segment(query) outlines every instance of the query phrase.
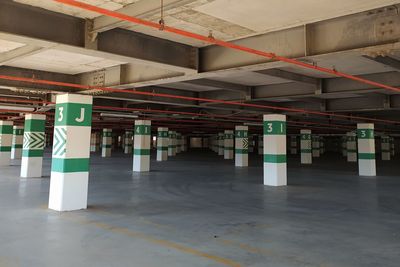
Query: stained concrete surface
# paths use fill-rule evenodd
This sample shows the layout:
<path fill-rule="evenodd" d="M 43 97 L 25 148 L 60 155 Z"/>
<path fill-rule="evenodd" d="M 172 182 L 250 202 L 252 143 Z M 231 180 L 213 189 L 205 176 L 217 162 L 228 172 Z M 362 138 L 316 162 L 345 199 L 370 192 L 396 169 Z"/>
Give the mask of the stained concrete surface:
<path fill-rule="evenodd" d="M 92 155 L 89 192 L 89 210 L 60 213 L 47 209 L 49 188 L 50 164 L 49 153 L 44 162 L 44 178 L 19 179 L 19 166 L 1 167 L 0 175 L 0 266 L 175 266 L 339 266 L 400 266 L 400 170 L 398 159 L 388 162 L 378 161 L 378 178 L 358 177 L 356 163 L 348 163 L 339 155 L 326 155 L 309 166 L 300 166 L 298 157 L 289 157 L 288 180 L 289 186 L 280 188 L 264 187 L 262 183 L 262 156 L 251 155 L 249 168 L 235 168 L 232 162 L 207 151 L 192 151 L 180 154 L 166 162 L 155 162 L 152 154 L 152 172 L 144 174 L 132 174 L 132 157 L 114 152 L 112 158 L 102 159 L 98 154 Z"/>

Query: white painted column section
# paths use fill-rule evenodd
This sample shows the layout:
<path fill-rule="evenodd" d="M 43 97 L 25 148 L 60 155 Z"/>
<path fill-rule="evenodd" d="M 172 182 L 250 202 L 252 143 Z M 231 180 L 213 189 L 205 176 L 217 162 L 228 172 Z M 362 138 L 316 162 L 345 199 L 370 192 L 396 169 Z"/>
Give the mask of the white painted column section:
<path fill-rule="evenodd" d="M 286 143 L 286 116 L 278 114 L 272 114 L 263 116 L 264 124 L 264 185 L 273 186 L 283 186 L 287 185 L 287 166 Z"/>
<path fill-rule="evenodd" d="M 357 162 L 357 151 L 356 134 L 353 132 L 348 132 L 347 135 L 347 150 L 346 148 L 347 154 L 347 161 L 350 162 Z"/>
<path fill-rule="evenodd" d="M 90 144 L 90 152 L 96 152 L 96 140 L 97 136 L 95 132 L 93 132 L 91 133 Z"/>
<path fill-rule="evenodd" d="M 135 172 L 146 172 L 150 171 L 150 160 L 151 126 L 151 121 L 147 120 L 135 120 L 134 139 L 134 147 L 133 170 Z"/>
<path fill-rule="evenodd" d="M 358 154 L 359 176 L 376 176 L 375 148 L 374 129 L 374 124 L 366 123 L 357 123 L 358 150 Z"/>
<path fill-rule="evenodd" d="M 168 160 L 169 139 L 169 137 L 168 128 L 160 127 L 157 130 L 157 161 L 164 161 Z"/>
<path fill-rule="evenodd" d="M 312 157 L 315 158 L 319 158 L 320 156 L 320 149 L 319 136 L 315 135 L 313 135 L 312 138 Z"/>
<path fill-rule="evenodd" d="M 264 155 L 264 149 L 263 151 L 264 143 L 264 139 L 263 135 L 259 135 L 258 138 L 258 155 Z"/>
<path fill-rule="evenodd" d="M 88 185 L 89 173 L 90 143 L 92 116 L 92 96 L 71 94 L 56 95 L 56 100 L 54 130 L 54 137 L 52 159 L 49 201 L 49 209 L 60 211 L 67 211 L 83 209 L 87 208 Z"/>
<path fill-rule="evenodd" d="M 168 140 L 168 154 L 169 158 L 171 156 L 173 156 L 173 131 L 169 131 L 168 134 L 169 139 Z"/>
<path fill-rule="evenodd" d="M 234 157 L 234 131 L 232 130 L 225 130 L 224 135 L 224 159 L 233 159 Z"/>
<path fill-rule="evenodd" d="M 103 128 L 102 146 L 102 157 L 111 157 L 112 141 L 112 129 L 109 129 L 105 128 L 104 130 Z"/>
<path fill-rule="evenodd" d="M 132 130 L 127 130 L 125 131 L 124 140 L 124 154 L 130 154 L 132 153 L 133 141 L 132 139 L 133 135 Z"/>
<path fill-rule="evenodd" d="M 311 134 L 311 130 L 309 130 L 303 129 L 305 130 L 301 130 L 301 139 L 300 143 L 301 151 L 301 164 L 312 164 L 312 145 Z"/>
<path fill-rule="evenodd" d="M 22 126 L 13 126 L 13 135 L 11 153 L 11 159 L 13 164 L 19 164 L 22 157 L 23 136 L 24 131 L 24 127 Z"/>
<path fill-rule="evenodd" d="M 247 167 L 248 165 L 248 126 L 235 126 L 235 166 L 240 167 Z"/>
<path fill-rule="evenodd" d="M 42 177 L 42 166 L 44 149 L 45 141 L 45 122 L 46 116 L 41 114 L 25 114 L 24 136 L 23 147 L 20 176 L 25 178 Z"/>
<path fill-rule="evenodd" d="M 12 144 L 13 128 L 13 122 L 9 121 L 0 121 L 0 166 L 9 166 L 11 163 L 11 148 Z"/>
<path fill-rule="evenodd" d="M 290 150 L 292 155 L 296 155 L 297 153 L 297 136 L 290 136 L 290 145 L 291 143 Z"/>
<path fill-rule="evenodd" d="M 218 133 L 218 155 L 223 156 L 224 154 L 224 133 Z"/>
<path fill-rule="evenodd" d="M 381 152 L 382 160 L 387 161 L 388 159 L 389 161 L 391 157 L 390 142 L 390 137 L 385 135 L 383 136 L 381 136 Z"/>

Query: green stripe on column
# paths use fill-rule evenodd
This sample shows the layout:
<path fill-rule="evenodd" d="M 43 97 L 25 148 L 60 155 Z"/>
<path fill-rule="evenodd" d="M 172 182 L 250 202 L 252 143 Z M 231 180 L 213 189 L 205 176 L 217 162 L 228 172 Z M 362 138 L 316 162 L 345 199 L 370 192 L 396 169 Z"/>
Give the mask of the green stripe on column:
<path fill-rule="evenodd" d="M 168 151 L 168 147 L 164 146 L 166 147 L 157 147 L 157 150 L 162 151 Z"/>
<path fill-rule="evenodd" d="M 151 135 L 151 126 L 147 125 L 135 125 L 134 129 L 135 133 L 135 135 Z"/>
<path fill-rule="evenodd" d="M 373 153 L 358 153 L 358 157 L 359 159 L 370 160 L 375 159 L 375 154 Z"/>
<path fill-rule="evenodd" d="M 77 158 L 71 159 L 57 158 L 53 158 L 52 161 L 51 171 L 56 172 L 68 173 L 75 172 L 88 172 L 89 170 L 89 158 Z"/>
<path fill-rule="evenodd" d="M 301 153 L 310 153 L 313 151 L 310 149 L 301 149 Z"/>
<path fill-rule="evenodd" d="M 91 121 L 92 113 L 92 104 L 71 103 L 67 102 L 68 103 L 58 103 L 56 109 L 56 114 L 55 126 L 91 126 L 92 120 Z"/>
<path fill-rule="evenodd" d="M 264 129 L 264 135 L 285 135 L 286 133 L 286 122 L 282 121 L 264 121 L 263 125 Z"/>
<path fill-rule="evenodd" d="M 22 148 L 22 144 L 14 144 L 13 143 L 12 148 L 18 149 Z"/>
<path fill-rule="evenodd" d="M 234 150 L 234 147 L 224 147 L 225 150 Z"/>
<path fill-rule="evenodd" d="M 360 139 L 374 139 L 374 130 L 372 129 L 357 129 L 357 137 Z"/>
<path fill-rule="evenodd" d="M 31 121 L 30 119 L 25 121 L 25 129 L 30 131 L 31 132 L 43 132 L 45 128 L 45 120 L 32 119 Z"/>
<path fill-rule="evenodd" d="M 103 143 L 102 147 L 105 148 L 111 148 L 113 146 L 111 145 L 104 145 Z"/>
<path fill-rule="evenodd" d="M 0 134 L 12 134 L 13 132 L 13 125 L 0 125 Z"/>
<path fill-rule="evenodd" d="M 264 154 L 264 163 L 285 163 L 287 162 L 287 158 L 285 154 L 280 155 Z"/>
<path fill-rule="evenodd" d="M 42 148 L 41 150 L 27 150 L 25 148 L 22 152 L 22 156 L 25 157 L 43 157 L 43 152 Z"/>
<path fill-rule="evenodd" d="M 134 155 L 150 155 L 150 149 L 134 149 Z"/>
<path fill-rule="evenodd" d="M 0 146 L 0 152 L 10 152 L 11 150 L 11 146 Z"/>
<path fill-rule="evenodd" d="M 235 149 L 235 153 L 238 154 L 248 154 L 248 149 Z"/>

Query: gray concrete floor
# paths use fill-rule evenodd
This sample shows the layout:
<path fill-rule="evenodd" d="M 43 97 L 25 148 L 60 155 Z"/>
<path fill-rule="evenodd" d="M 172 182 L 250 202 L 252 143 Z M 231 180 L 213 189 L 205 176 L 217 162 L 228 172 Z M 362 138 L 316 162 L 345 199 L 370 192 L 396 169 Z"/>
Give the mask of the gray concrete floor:
<path fill-rule="evenodd" d="M 131 172 L 131 157 L 115 152 L 112 158 L 103 159 L 96 155 L 92 156 L 89 195 L 89 209 L 80 211 L 60 213 L 47 209 L 49 186 L 49 153 L 45 161 L 44 179 L 19 179 L 19 167 L 13 166 L 0 169 L 0 266 L 146 266 L 282 266 L 286 267 L 295 266 L 400 266 L 400 173 L 399 160 L 388 162 L 378 161 L 378 178 L 358 178 L 356 164 L 347 162 L 339 155 L 326 155 L 308 167 L 300 166 L 298 158 L 289 158 L 289 186 L 279 188 L 263 187 L 262 182 L 262 156 L 252 155 L 250 168 L 235 168 L 232 161 L 223 160 L 212 152 L 192 151 L 180 154 L 167 162 L 158 163 L 152 160 L 152 173 L 138 175 Z"/>

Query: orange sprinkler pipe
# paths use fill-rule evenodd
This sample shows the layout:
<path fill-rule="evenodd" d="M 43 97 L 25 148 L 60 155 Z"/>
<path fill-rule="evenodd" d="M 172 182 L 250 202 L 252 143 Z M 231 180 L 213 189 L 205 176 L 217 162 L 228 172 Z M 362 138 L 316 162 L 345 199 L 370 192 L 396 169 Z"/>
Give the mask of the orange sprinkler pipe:
<path fill-rule="evenodd" d="M 332 69 L 317 66 L 296 60 L 280 56 L 270 52 L 266 52 L 239 45 L 229 42 L 227 42 L 213 38 L 168 26 L 126 15 L 118 12 L 105 9 L 78 1 L 74 0 L 52 0 L 61 3 L 97 13 L 100 14 L 136 24 L 141 25 L 168 32 L 178 35 L 228 48 L 264 57 L 269 59 L 283 62 L 309 69 L 352 80 L 358 82 L 397 92 L 400 92 L 400 88 L 395 87 L 376 82 L 345 73 Z"/>
<path fill-rule="evenodd" d="M 21 77 L 4 75 L 0 75 L 0 79 L 14 81 L 38 84 L 53 85 L 63 87 L 67 87 L 79 89 L 84 90 L 98 90 L 107 92 L 122 93 L 137 95 L 143 95 L 155 97 L 161 97 L 174 99 L 178 99 L 190 101 L 201 101 L 205 102 L 221 104 L 255 108 L 276 110 L 290 112 L 309 114 L 315 115 L 326 116 L 335 118 L 348 119 L 356 119 L 365 121 L 369 121 L 385 123 L 390 124 L 400 124 L 400 121 L 388 120 L 364 117 L 360 116 L 345 115 L 332 113 L 308 110 L 304 109 L 294 108 L 281 107 L 268 105 L 263 105 L 222 100 L 203 98 L 183 96 L 161 93 L 145 92 L 134 90 L 117 89 L 113 88 L 84 85 L 78 84 L 44 80 L 38 79 Z"/>

